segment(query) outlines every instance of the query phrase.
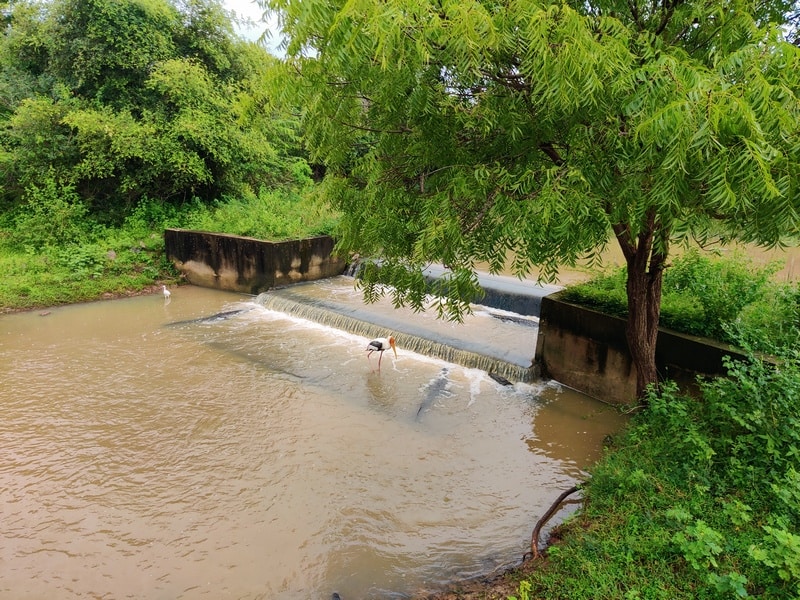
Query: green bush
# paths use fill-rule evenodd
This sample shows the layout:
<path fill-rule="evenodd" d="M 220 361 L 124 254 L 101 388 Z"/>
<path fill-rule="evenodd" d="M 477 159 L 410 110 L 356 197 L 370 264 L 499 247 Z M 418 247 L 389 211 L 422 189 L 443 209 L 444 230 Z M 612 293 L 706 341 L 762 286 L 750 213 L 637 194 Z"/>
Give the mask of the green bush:
<path fill-rule="evenodd" d="M 10 236 L 11 243 L 32 252 L 42 251 L 45 247 L 76 243 L 87 238 L 91 224 L 87 219 L 87 210 L 72 186 L 58 184 L 52 172 L 43 179 L 41 184 L 28 186 L 25 195 L 25 203 L 17 210 L 13 219 L 14 228 Z"/>
<path fill-rule="evenodd" d="M 76 278 L 83 278 L 87 277 L 96 278 L 102 276 L 108 257 L 107 252 L 102 247 L 95 244 L 70 244 L 53 250 L 51 255 L 55 258 L 55 263 Z"/>
<path fill-rule="evenodd" d="M 549 550 L 547 563 L 532 574 L 533 597 L 595 600 L 625 598 L 706 599 L 755 597 L 774 600 L 800 597 L 800 366 L 800 352 L 785 348 L 779 368 L 751 357 L 747 362 L 728 362 L 728 376 L 699 383 L 699 393 L 692 397 L 681 394 L 673 383 L 667 381 L 659 394 L 651 393 L 648 409 L 638 415 L 625 433 L 614 441 L 614 449 L 592 469 L 591 478 L 585 485 L 585 509 L 564 527 L 563 540 Z"/>
<path fill-rule="evenodd" d="M 776 284 L 760 299 L 744 307 L 736 319 L 725 327 L 726 337 L 741 346 L 776 355 L 782 355 L 786 349 L 800 346 L 800 292 L 796 285 L 784 284 Z"/>
<path fill-rule="evenodd" d="M 664 275 L 660 325 L 687 334 L 709 337 L 750 348 L 757 351 L 775 353 L 800 341 L 800 294 L 795 284 L 774 282 L 772 277 L 780 266 L 776 263 L 760 266 L 740 253 L 725 257 L 718 254 L 709 255 L 693 250 L 677 258 Z M 627 300 L 625 292 L 626 269 L 622 268 L 605 273 L 592 281 L 565 288 L 562 297 L 566 300 L 623 318 L 627 316 Z"/>
<path fill-rule="evenodd" d="M 170 226 L 176 226 L 180 221 L 182 215 L 190 214 L 194 210 L 203 210 L 204 206 L 198 198 L 181 207 L 161 200 L 145 197 L 140 200 L 136 206 L 124 220 L 120 233 L 134 239 L 145 239 L 152 233 Z"/>
<path fill-rule="evenodd" d="M 745 362 L 727 361 L 728 375 L 701 383 L 701 398 L 680 397 L 672 386 L 665 394 L 651 396 L 649 429 L 671 440 L 671 455 L 677 464 L 682 463 L 686 482 L 698 482 L 725 509 L 718 515 L 689 510 L 693 517 L 691 527 L 699 527 L 701 517 L 713 518 L 715 527 L 725 531 L 726 544 L 719 550 L 737 554 L 728 558 L 733 565 L 770 598 L 800 595 L 800 538 L 794 532 L 800 530 L 800 356 L 795 349 L 785 349 L 779 368 L 755 358 Z M 682 553 L 690 564 L 700 542 L 684 535 Z M 712 583 L 724 587 L 723 573 L 716 573 Z"/>
<path fill-rule="evenodd" d="M 332 233 L 337 221 L 336 213 L 324 204 L 319 203 L 309 187 L 302 191 L 266 189 L 262 188 L 257 196 L 245 196 L 239 199 L 225 198 L 206 209 L 196 206 L 183 222 L 183 226 L 188 228 L 247 236 L 271 240 L 294 239 Z"/>
<path fill-rule="evenodd" d="M 614 316 L 625 317 L 627 313 L 626 278 L 626 268 L 617 268 L 606 272 L 585 283 L 578 284 L 567 287 L 562 293 L 562 298 L 567 301 L 573 302 Z"/>
<path fill-rule="evenodd" d="M 778 263 L 760 267 L 743 255 L 735 254 L 728 258 L 716 257 L 701 254 L 696 250 L 692 250 L 679 257 L 665 272 L 663 293 L 670 301 L 674 298 L 684 296 L 695 298 L 702 308 L 702 320 L 696 322 L 692 327 L 703 335 L 720 339 L 725 337 L 724 325 L 735 320 L 745 306 L 763 297 L 767 292 L 771 278 L 779 268 Z M 671 315 L 676 312 L 670 307 L 666 314 Z"/>

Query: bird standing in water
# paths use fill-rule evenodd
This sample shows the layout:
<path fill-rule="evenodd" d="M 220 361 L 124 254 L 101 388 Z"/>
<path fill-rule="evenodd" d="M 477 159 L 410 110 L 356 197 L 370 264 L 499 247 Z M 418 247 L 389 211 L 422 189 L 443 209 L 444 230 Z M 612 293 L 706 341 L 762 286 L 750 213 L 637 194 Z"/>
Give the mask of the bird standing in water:
<path fill-rule="evenodd" d="M 369 361 L 371 354 L 376 351 L 380 353 L 378 365 L 378 373 L 380 369 L 383 353 L 390 348 L 394 351 L 395 356 L 397 359 L 397 353 L 395 343 L 395 339 L 392 335 L 387 338 L 378 338 L 370 341 L 366 349 L 368 360 Z"/>
<path fill-rule="evenodd" d="M 171 296 L 171 292 L 167 289 L 165 285 L 162 285 L 162 290 L 165 301 L 169 301 Z"/>

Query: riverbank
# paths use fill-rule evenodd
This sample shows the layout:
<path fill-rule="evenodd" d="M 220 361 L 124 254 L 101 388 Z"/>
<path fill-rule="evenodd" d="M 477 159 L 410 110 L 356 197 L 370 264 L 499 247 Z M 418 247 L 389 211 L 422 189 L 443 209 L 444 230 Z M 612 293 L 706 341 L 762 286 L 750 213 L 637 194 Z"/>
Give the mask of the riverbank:
<path fill-rule="evenodd" d="M 530 559 L 522 563 L 517 567 L 504 570 L 499 573 L 492 573 L 476 579 L 457 583 L 444 590 L 423 593 L 414 596 L 412 600 L 506 600 L 510 597 L 518 596 L 520 581 L 529 579 L 533 573 L 543 565 L 543 559 L 534 560 Z"/>
<path fill-rule="evenodd" d="M 127 288 L 117 291 L 111 291 L 103 292 L 97 297 L 91 297 L 73 301 L 47 305 L 21 306 L 0 306 L 0 315 L 22 312 L 29 312 L 40 311 L 45 312 L 54 307 L 85 302 L 92 302 L 109 300 L 158 294 L 162 293 L 161 282 L 157 282 L 138 288 Z"/>

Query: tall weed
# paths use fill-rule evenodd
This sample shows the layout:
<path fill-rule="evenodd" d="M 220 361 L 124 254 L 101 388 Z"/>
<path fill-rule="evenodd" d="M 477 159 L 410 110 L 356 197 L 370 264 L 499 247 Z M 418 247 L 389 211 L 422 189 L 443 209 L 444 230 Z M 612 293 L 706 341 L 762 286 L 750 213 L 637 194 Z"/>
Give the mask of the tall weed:
<path fill-rule="evenodd" d="M 133 238 L 146 238 L 153 232 L 172 226 L 177 226 L 181 221 L 183 215 L 189 214 L 194 210 L 202 210 L 203 205 L 200 200 L 196 199 L 180 208 L 173 204 L 160 200 L 143 197 L 123 222 L 122 232 Z"/>
<path fill-rule="evenodd" d="M 331 208 L 320 202 L 310 193 L 300 193 L 288 190 L 261 189 L 257 196 L 244 196 L 240 198 L 224 198 L 205 210 L 194 210 L 184 222 L 184 226 L 189 228 L 254 237 L 273 241 L 299 238 L 332 233 L 337 221 L 337 215 Z"/>
<path fill-rule="evenodd" d="M 719 534 L 706 525 L 707 512 L 691 511 L 692 517 L 675 535 L 674 539 L 688 563 L 697 570 L 716 569 L 709 581 L 718 588 L 734 590 L 736 596 L 743 597 L 744 581 L 751 581 L 771 595 L 800 594 L 800 507 L 800 353 L 794 349 L 782 352 L 785 358 L 777 365 L 753 358 L 745 362 L 727 360 L 728 375 L 700 383 L 701 397 L 697 399 L 680 396 L 672 385 L 661 395 L 652 394 L 649 428 L 672 440 L 673 459 L 683 464 L 687 482 L 698 481 L 724 508 L 715 518 L 715 528 L 727 532 Z M 740 572 L 727 573 L 717 572 L 717 554 L 729 552 L 728 562 L 736 565 Z"/>
<path fill-rule="evenodd" d="M 28 187 L 24 196 L 26 202 L 18 208 L 13 219 L 14 227 L 10 237 L 11 244 L 31 252 L 41 252 L 44 248 L 80 242 L 88 236 L 91 226 L 87 210 L 73 186 L 59 184 L 52 173 L 44 177 L 41 184 Z"/>
<path fill-rule="evenodd" d="M 800 347 L 800 289 L 795 285 L 787 283 L 776 283 L 769 287 L 766 294 L 758 300 L 744 307 L 736 318 L 731 322 L 724 324 L 725 338 L 740 346 L 781 357 L 789 349 Z"/>
<path fill-rule="evenodd" d="M 702 307 L 702 318 L 693 324 L 694 330 L 705 336 L 720 339 L 725 339 L 725 324 L 735 320 L 744 307 L 764 297 L 770 284 L 770 278 L 780 269 L 777 263 L 764 266 L 756 265 L 744 255 L 736 254 L 724 259 L 721 255 L 702 255 L 698 250 L 691 250 L 676 259 L 665 273 L 663 291 L 667 305 L 675 298 L 690 297 Z M 669 306 L 666 316 L 666 321 L 672 320 L 672 315 L 677 312 Z"/>
<path fill-rule="evenodd" d="M 744 362 L 728 362 L 728 376 L 699 382 L 696 396 L 683 395 L 674 383 L 666 382 L 659 393 L 651 392 L 648 409 L 637 416 L 625 434 L 614 442 L 614 449 L 593 468 L 591 478 L 585 485 L 585 509 L 575 521 L 567 524 L 560 543 L 550 549 L 547 563 L 531 575 L 532 597 L 594 600 L 623 598 L 710 599 L 757 597 L 766 600 L 800 597 L 800 351 L 784 348 L 779 364 L 766 363 L 754 357 Z"/>

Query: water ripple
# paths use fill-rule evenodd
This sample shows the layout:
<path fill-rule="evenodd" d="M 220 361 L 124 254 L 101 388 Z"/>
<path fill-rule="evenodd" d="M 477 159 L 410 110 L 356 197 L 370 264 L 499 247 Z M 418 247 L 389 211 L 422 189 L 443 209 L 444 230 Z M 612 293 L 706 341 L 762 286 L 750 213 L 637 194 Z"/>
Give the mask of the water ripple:
<path fill-rule="evenodd" d="M 481 573 L 508 557 L 517 557 L 535 518 L 559 488 L 568 487 L 599 446 L 596 440 L 620 425 L 568 391 L 537 385 L 499 386 L 482 373 L 406 352 L 376 375 L 364 357 L 365 339 L 340 332 L 311 328 L 250 309 L 223 319 L 169 325 L 249 306 L 236 296 L 188 287 L 175 289 L 170 304 L 148 297 L 54 309 L 47 318 L 25 313 L 0 317 L 0 406 L 4 407 L 0 427 L 0 516 L 5 538 L 0 598 L 258 598 L 301 599 L 327 596 L 335 588 L 346 598 L 389 598 L 450 577 Z M 447 366 L 447 388 L 416 418 L 432 380 L 441 374 Z M 581 448 L 562 444 L 560 433 L 571 429 Z"/>

